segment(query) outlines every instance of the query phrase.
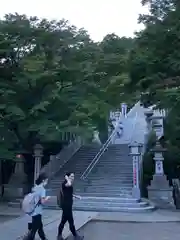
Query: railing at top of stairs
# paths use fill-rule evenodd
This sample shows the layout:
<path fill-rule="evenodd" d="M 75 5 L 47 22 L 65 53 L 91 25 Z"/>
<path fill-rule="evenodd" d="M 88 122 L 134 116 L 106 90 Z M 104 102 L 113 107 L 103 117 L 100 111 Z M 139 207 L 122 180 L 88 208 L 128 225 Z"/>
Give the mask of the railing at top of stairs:
<path fill-rule="evenodd" d="M 41 169 L 41 173 L 42 172 L 46 173 L 49 177 L 50 179 L 65 165 L 76 152 L 80 149 L 83 144 L 82 138 L 78 137 L 68 145 L 61 150 L 60 153 L 54 156 L 50 156 L 50 161 Z"/>
<path fill-rule="evenodd" d="M 96 155 L 92 161 L 88 166 L 81 176 L 80 179 L 85 180 L 95 166 L 98 162 L 101 157 L 111 143 L 113 137 L 117 134 L 117 130 L 119 127 L 119 123 L 117 123 L 115 128 L 112 133 L 108 139 L 103 145 L 100 150 Z M 120 120 L 119 121 L 120 123 Z"/>

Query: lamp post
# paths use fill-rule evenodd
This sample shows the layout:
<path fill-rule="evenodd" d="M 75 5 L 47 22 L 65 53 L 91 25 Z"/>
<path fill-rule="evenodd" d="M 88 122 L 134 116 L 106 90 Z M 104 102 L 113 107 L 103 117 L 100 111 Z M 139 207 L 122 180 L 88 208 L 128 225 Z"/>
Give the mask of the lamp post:
<path fill-rule="evenodd" d="M 140 200 L 141 196 L 140 189 L 140 184 L 139 180 L 140 174 L 140 157 L 141 153 L 140 152 L 141 144 L 140 144 L 136 142 L 129 144 L 130 150 L 130 155 L 132 155 L 133 165 L 133 182 L 132 195 L 135 199 Z"/>
<path fill-rule="evenodd" d="M 43 148 L 41 144 L 36 144 L 34 147 L 34 157 L 35 161 L 34 170 L 34 185 L 35 183 L 35 182 L 37 178 L 39 175 L 41 168 L 41 160 L 43 156 Z"/>

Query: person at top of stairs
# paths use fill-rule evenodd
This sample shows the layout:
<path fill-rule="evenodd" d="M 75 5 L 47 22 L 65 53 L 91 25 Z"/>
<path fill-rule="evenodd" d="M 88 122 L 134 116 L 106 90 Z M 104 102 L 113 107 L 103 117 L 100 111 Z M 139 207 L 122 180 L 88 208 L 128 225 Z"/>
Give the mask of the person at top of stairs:
<path fill-rule="evenodd" d="M 75 228 L 74 223 L 72 208 L 73 204 L 73 197 L 80 199 L 82 198 L 73 194 L 74 173 L 69 172 L 71 173 L 66 173 L 64 182 L 62 184 L 60 192 L 61 196 L 61 203 L 60 203 L 62 210 L 62 216 L 60 224 L 58 228 L 58 235 L 57 240 L 63 240 L 62 233 L 65 224 L 68 220 L 70 230 L 72 233 L 74 237 L 74 239 L 79 240 L 81 240 L 85 237 L 78 236 L 78 235 Z"/>

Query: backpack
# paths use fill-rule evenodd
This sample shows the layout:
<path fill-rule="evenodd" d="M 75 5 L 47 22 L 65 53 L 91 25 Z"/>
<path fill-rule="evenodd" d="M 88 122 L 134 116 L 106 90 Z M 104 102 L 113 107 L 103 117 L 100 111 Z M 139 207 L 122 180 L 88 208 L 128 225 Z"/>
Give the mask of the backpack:
<path fill-rule="evenodd" d="M 61 188 L 57 196 L 57 205 L 61 208 L 62 208 L 63 202 L 64 198 L 63 200 L 64 197 L 62 188 Z"/>
<path fill-rule="evenodd" d="M 28 194 L 24 197 L 24 198 L 22 202 L 22 209 L 24 212 L 25 213 L 29 215 L 30 215 L 34 212 L 36 208 L 39 205 L 40 201 L 40 197 L 36 194 L 38 193 L 32 192 Z"/>

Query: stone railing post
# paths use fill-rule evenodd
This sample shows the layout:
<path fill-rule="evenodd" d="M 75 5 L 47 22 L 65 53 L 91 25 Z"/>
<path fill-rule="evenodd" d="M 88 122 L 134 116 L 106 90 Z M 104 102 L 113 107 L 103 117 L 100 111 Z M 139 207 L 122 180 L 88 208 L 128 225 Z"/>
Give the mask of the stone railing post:
<path fill-rule="evenodd" d="M 134 199 L 140 200 L 141 196 L 140 187 L 140 162 L 141 154 L 140 152 L 141 144 L 134 142 L 129 145 L 130 149 L 130 155 L 132 156 L 133 164 L 133 182 L 132 195 Z"/>

